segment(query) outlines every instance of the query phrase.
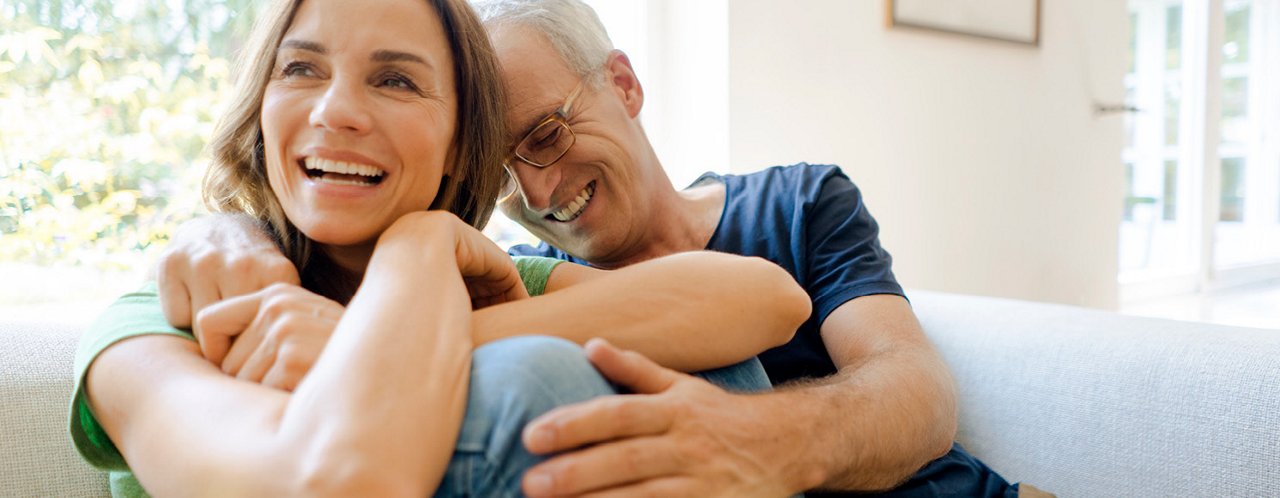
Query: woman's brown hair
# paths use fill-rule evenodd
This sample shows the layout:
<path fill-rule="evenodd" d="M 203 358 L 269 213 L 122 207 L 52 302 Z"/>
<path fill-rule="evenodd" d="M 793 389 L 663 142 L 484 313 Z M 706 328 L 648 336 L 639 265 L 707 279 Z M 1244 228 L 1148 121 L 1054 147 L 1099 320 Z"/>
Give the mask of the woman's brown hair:
<path fill-rule="evenodd" d="M 244 213 L 258 219 L 298 268 L 305 287 L 344 303 L 358 283 L 358 277 L 347 274 L 312 247 L 312 243 L 286 217 L 267 179 L 260 120 L 264 91 L 271 78 L 278 48 L 302 0 L 271 1 L 256 23 L 246 48 L 237 61 L 238 77 L 228 110 L 219 123 L 209 147 L 214 159 L 203 181 L 203 198 L 210 211 Z M 458 111 L 453 174 L 444 178 L 430 209 L 446 209 L 476 228 L 482 228 L 492 213 L 502 178 L 505 132 L 503 89 L 493 48 L 480 21 L 466 0 L 425 0 L 436 10 L 450 45 L 454 69 Z"/>

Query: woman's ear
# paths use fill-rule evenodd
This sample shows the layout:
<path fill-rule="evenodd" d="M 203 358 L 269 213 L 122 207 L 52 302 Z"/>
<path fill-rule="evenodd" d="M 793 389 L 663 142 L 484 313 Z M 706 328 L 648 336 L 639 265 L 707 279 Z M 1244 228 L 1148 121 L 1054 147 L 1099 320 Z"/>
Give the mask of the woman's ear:
<path fill-rule="evenodd" d="M 611 51 L 605 64 L 605 75 L 608 83 L 621 100 L 628 113 L 629 117 L 636 118 L 643 106 L 644 96 L 643 89 L 632 67 L 628 57 L 624 52 L 615 49 Z"/>

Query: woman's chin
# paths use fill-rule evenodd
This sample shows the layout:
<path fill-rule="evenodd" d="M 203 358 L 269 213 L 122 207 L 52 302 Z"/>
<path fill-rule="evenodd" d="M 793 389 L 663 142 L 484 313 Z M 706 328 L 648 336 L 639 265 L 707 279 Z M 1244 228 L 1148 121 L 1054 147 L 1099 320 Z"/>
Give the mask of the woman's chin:
<path fill-rule="evenodd" d="M 307 227 L 298 227 L 303 234 L 316 243 L 328 246 L 350 246 L 371 245 L 375 243 L 381 231 L 374 227 L 364 228 L 334 223 L 326 223 Z"/>

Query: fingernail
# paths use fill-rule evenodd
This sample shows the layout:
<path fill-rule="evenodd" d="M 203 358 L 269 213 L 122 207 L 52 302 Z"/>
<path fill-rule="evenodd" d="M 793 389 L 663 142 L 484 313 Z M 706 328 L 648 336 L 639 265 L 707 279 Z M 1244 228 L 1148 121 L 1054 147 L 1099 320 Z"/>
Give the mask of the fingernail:
<path fill-rule="evenodd" d="M 526 492 L 531 495 L 542 496 L 551 494 L 553 485 L 553 479 L 549 474 L 541 472 L 530 472 L 526 477 L 525 481 L 526 487 Z"/>
<path fill-rule="evenodd" d="M 530 439 L 531 446 L 541 451 L 545 451 L 554 444 L 554 429 L 549 427 L 545 427 L 534 431 Z"/>

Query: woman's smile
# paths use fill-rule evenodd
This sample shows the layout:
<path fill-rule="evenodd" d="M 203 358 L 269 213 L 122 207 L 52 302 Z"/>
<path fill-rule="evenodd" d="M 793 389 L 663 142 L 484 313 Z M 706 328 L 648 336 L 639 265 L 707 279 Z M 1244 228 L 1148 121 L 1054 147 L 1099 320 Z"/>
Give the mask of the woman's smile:
<path fill-rule="evenodd" d="M 381 183 L 385 175 L 381 169 L 375 166 L 364 164 L 331 160 L 317 157 L 307 157 L 298 163 L 303 167 L 306 175 L 318 183 L 365 187 L 374 187 Z"/>

